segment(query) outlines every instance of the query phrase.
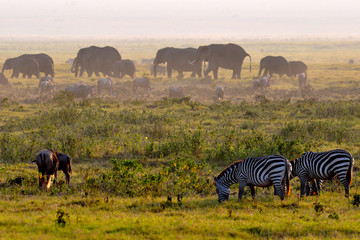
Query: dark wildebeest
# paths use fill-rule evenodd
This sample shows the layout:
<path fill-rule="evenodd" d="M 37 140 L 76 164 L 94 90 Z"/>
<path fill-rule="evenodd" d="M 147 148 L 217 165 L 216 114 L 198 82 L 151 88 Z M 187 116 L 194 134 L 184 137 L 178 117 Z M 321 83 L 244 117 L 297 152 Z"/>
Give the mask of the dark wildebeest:
<path fill-rule="evenodd" d="M 184 96 L 184 94 L 183 87 L 177 86 L 173 87 L 171 87 L 170 90 L 169 97 L 172 98 L 183 98 Z"/>
<path fill-rule="evenodd" d="M 44 149 L 39 152 L 36 156 L 36 159 L 32 162 L 36 162 L 36 163 L 38 167 L 38 172 L 40 173 L 39 178 L 39 187 L 43 189 L 43 190 L 48 189 L 50 188 L 54 178 L 54 175 L 57 174 L 58 166 L 59 168 L 59 163 L 58 158 L 55 151 L 51 149 Z"/>
<path fill-rule="evenodd" d="M 66 178 L 66 182 L 69 187 L 70 179 L 70 173 L 72 173 L 71 165 L 71 161 L 72 161 L 71 157 L 64 153 L 60 153 L 56 152 L 57 157 L 59 162 L 59 165 L 58 170 L 60 170 L 64 172 Z M 55 174 L 55 178 L 57 179 L 57 171 Z"/>
<path fill-rule="evenodd" d="M 143 77 L 141 78 L 136 78 L 133 83 L 133 92 L 136 97 L 137 93 L 136 92 L 137 88 L 142 88 L 146 90 L 148 94 L 149 97 L 151 93 L 150 80 L 148 77 Z"/>

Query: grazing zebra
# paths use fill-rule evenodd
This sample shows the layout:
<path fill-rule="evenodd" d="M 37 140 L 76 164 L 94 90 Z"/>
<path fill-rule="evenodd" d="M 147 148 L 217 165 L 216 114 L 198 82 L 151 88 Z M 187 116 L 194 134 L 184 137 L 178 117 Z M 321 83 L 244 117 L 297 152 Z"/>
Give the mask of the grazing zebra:
<path fill-rule="evenodd" d="M 235 162 L 222 171 L 217 177 L 214 177 L 219 202 L 226 200 L 228 200 L 230 192 L 229 186 L 239 181 L 239 187 L 238 200 L 240 201 L 246 186 L 250 186 L 252 198 L 255 198 L 255 186 L 262 187 L 266 187 L 274 185 L 275 192 L 283 201 L 285 193 L 285 184 L 288 196 L 290 192 L 290 181 L 291 165 L 287 159 L 280 155 L 270 155 L 272 156 L 256 157 L 245 158 L 244 160 Z"/>
<path fill-rule="evenodd" d="M 319 188 L 316 190 L 320 190 L 320 186 L 322 180 L 330 180 L 337 176 L 343 185 L 345 189 L 345 196 L 349 198 L 349 187 L 351 183 L 354 160 L 350 153 L 344 150 L 338 149 L 330 151 L 317 153 L 315 152 L 307 152 L 302 155 L 297 159 L 291 162 L 292 168 L 291 179 L 297 176 L 299 177 L 301 184 L 301 196 L 303 196 L 305 192 L 307 185 L 310 180 L 314 188 Z M 316 187 L 314 183 L 315 179 L 319 186 Z"/>

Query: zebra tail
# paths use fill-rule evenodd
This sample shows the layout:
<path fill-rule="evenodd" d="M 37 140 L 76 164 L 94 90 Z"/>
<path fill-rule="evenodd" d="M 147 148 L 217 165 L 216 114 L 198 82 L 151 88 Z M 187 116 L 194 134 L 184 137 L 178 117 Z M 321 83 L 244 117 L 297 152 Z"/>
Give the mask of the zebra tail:
<path fill-rule="evenodd" d="M 349 184 L 349 186 L 351 185 L 352 181 L 352 177 L 353 167 L 354 161 L 353 158 L 350 164 L 349 168 L 347 172 L 346 179 Z"/>
<path fill-rule="evenodd" d="M 72 173 L 71 164 L 71 159 L 69 156 L 68 161 L 69 169 L 69 173 Z"/>
<path fill-rule="evenodd" d="M 290 181 L 291 168 L 291 165 L 288 161 L 287 163 L 286 170 L 285 178 L 286 176 L 286 181 L 287 193 L 286 191 L 287 196 L 290 196 L 290 192 L 291 188 Z"/>

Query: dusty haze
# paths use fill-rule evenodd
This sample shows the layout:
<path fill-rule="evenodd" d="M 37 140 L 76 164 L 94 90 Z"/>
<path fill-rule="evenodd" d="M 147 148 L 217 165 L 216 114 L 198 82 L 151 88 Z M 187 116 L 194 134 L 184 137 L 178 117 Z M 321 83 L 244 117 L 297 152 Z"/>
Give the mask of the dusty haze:
<path fill-rule="evenodd" d="M 81 38 L 92 37 L 98 38 L 107 37 L 228 37 L 271 37 L 294 36 L 314 37 L 319 36 L 348 37 L 359 37 L 360 15 L 360 4 L 354 0 L 337 1 L 333 0 L 319 0 L 315 1 L 307 0 L 300 1 L 278 0 L 273 1 L 263 0 L 244 1 L 228 0 L 183 0 L 179 1 L 167 0 L 157 0 L 149 1 L 141 0 L 123 1 L 103 0 L 99 1 L 89 0 L 14 0 L 10 1 L 0 0 L 1 4 L 0 27 L 0 34 L 1 38 L 54 37 Z"/>

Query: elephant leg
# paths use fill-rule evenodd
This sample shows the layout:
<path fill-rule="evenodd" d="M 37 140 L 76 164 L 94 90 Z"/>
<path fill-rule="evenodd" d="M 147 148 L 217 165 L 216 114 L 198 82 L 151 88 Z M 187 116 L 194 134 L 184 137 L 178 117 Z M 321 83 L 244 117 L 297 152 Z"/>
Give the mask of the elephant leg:
<path fill-rule="evenodd" d="M 87 70 L 88 75 L 89 74 L 88 70 L 83 67 L 80 67 L 80 70 L 79 77 L 82 77 L 85 70 Z"/>
<path fill-rule="evenodd" d="M 242 67 L 241 65 L 239 69 L 237 72 L 237 78 L 240 79 L 241 79 L 241 75 Z"/>
<path fill-rule="evenodd" d="M 213 71 L 214 80 L 218 80 L 218 68 L 215 68 Z"/>
<path fill-rule="evenodd" d="M 269 72 L 269 71 L 266 67 L 263 74 L 263 77 L 267 76 Z"/>
<path fill-rule="evenodd" d="M 233 72 L 232 79 L 235 79 L 236 77 L 236 71 L 234 69 Z"/>
<path fill-rule="evenodd" d="M 167 68 L 167 72 L 168 78 L 171 78 L 172 74 L 172 68 L 168 67 Z"/>

